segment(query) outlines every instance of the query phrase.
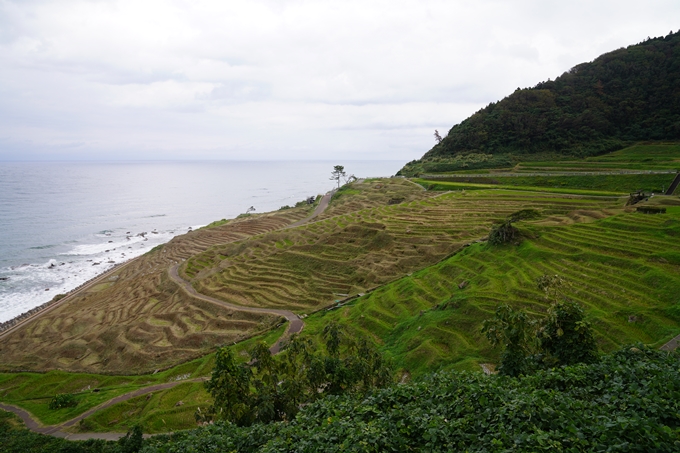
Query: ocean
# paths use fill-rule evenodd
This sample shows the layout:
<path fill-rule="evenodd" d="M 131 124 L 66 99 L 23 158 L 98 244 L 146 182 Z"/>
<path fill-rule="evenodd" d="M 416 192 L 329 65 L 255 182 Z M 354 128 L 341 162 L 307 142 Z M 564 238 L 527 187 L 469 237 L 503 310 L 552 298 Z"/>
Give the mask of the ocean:
<path fill-rule="evenodd" d="M 117 264 L 138 256 L 175 236 L 217 220 L 235 217 L 253 206 L 256 213 L 271 211 L 332 189 L 335 183 L 329 179 L 334 165 L 344 165 L 347 173 L 360 177 L 391 176 L 403 165 L 403 161 L 306 161 L 206 161 L 198 162 L 0 162 L 0 322 L 6 321 L 50 300 L 57 294 L 65 293 Z"/>

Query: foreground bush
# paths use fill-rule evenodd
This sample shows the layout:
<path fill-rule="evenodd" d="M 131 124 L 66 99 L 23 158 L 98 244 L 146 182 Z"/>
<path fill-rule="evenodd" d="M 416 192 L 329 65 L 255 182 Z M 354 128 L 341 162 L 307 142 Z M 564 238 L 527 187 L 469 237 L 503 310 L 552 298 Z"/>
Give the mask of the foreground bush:
<path fill-rule="evenodd" d="M 158 436 L 146 441 L 141 451 L 151 453 L 239 451 L 248 452 L 420 451 L 425 452 L 472 451 L 680 451 L 680 361 L 678 355 L 637 346 L 604 356 L 600 362 L 557 368 L 518 378 L 484 375 L 480 373 L 437 373 L 422 381 L 375 391 L 366 397 L 329 396 L 303 408 L 291 422 L 238 427 L 229 423 L 219 423 L 199 429 L 167 436 Z"/>
<path fill-rule="evenodd" d="M 49 409 L 53 410 L 57 410 L 62 408 L 73 407 L 77 406 L 78 403 L 74 394 L 56 394 L 50 401 L 48 405 Z"/>

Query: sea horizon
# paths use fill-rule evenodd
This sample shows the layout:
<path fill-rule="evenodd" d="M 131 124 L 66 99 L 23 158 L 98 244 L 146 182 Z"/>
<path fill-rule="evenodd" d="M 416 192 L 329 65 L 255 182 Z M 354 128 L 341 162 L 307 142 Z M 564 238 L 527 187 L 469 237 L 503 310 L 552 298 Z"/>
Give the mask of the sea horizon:
<path fill-rule="evenodd" d="M 329 177 L 334 165 L 344 165 L 348 175 L 353 174 L 359 177 L 384 177 L 393 175 L 403 165 L 404 161 L 256 160 L 168 160 L 157 161 L 0 161 L 0 322 L 5 322 L 49 301 L 57 294 L 65 293 L 119 264 L 139 256 L 179 235 L 217 220 L 234 218 L 253 207 L 256 213 L 273 211 L 311 196 L 328 192 L 336 185 Z"/>

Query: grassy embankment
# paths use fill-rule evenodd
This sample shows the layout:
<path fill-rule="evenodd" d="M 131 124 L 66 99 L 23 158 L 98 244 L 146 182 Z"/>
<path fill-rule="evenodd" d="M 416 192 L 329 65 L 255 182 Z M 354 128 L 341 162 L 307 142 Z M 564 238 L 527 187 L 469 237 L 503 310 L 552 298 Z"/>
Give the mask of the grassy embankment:
<path fill-rule="evenodd" d="M 515 168 L 520 171 L 549 171 L 553 170 L 564 171 L 593 171 L 628 170 L 680 170 L 680 143 L 660 143 L 658 144 L 638 144 L 616 151 L 599 156 L 591 157 L 579 160 L 541 161 L 529 161 L 521 163 Z"/>
<path fill-rule="evenodd" d="M 639 170 L 644 171 L 660 170 L 665 171 L 680 169 L 680 144 L 660 144 L 648 145 L 640 144 L 600 156 L 577 160 L 549 161 L 528 161 L 519 163 L 513 168 L 490 170 L 481 170 L 439 173 L 439 178 L 433 180 L 419 179 L 414 180 L 430 190 L 470 190 L 490 188 L 513 188 L 532 191 L 538 190 L 559 193 L 574 193 L 598 195 L 610 195 L 614 193 L 627 193 L 638 190 L 660 193 L 667 189 L 674 176 L 670 174 L 600 175 L 578 174 L 586 172 L 609 172 Z M 506 172 L 519 173 L 544 172 L 549 173 L 564 173 L 564 175 L 538 176 L 503 176 Z M 471 177 L 471 173 L 476 173 L 477 177 Z"/>

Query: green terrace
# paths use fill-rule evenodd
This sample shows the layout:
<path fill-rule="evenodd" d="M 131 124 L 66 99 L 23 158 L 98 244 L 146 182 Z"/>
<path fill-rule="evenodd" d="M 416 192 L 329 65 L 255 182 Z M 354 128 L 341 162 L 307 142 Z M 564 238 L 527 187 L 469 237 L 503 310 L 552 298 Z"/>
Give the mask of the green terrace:
<path fill-rule="evenodd" d="M 680 206 L 668 207 L 668 214 L 649 215 L 632 212 L 620 214 L 588 223 L 552 226 L 545 219 L 519 223 L 524 238 L 519 245 L 491 246 L 482 243 L 474 244 L 437 264 L 404 277 L 346 305 L 309 317 L 306 334 L 316 334 L 330 318 L 338 319 L 350 328 L 374 338 L 405 372 L 414 376 L 442 368 L 481 370 L 480 363 L 496 363 L 498 356 L 480 332 L 482 322 L 492 316 L 497 305 L 504 303 L 526 308 L 536 314 L 545 313 L 549 302 L 536 285 L 537 277 L 558 274 L 568 282 L 561 295 L 581 303 L 594 325 L 600 350 L 611 351 L 623 344 L 642 342 L 658 348 L 680 332 Z"/>

